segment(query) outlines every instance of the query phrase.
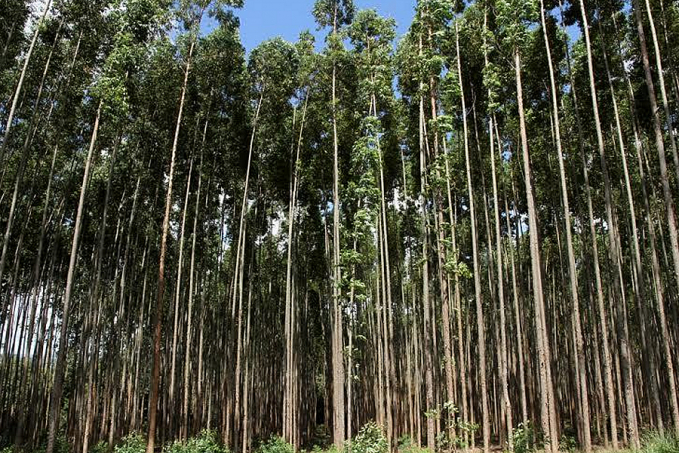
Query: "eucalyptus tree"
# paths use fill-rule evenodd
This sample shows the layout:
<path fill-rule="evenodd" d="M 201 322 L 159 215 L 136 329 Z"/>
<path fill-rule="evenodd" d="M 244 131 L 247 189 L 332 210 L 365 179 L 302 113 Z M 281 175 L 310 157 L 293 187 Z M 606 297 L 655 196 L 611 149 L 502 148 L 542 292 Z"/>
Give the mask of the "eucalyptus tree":
<path fill-rule="evenodd" d="M 185 63 L 184 80 L 180 97 L 175 130 L 171 151 L 169 166 L 168 182 L 165 200 L 165 211 L 162 228 L 162 233 L 160 245 L 158 287 L 156 296 L 157 300 L 154 316 L 155 321 L 154 332 L 153 367 L 151 379 L 151 395 L 149 401 L 149 421 L 147 453 L 152 453 L 155 445 L 159 390 L 160 371 L 162 323 L 162 312 L 164 301 L 166 252 L 172 202 L 172 195 L 176 156 L 180 135 L 187 88 L 194 50 L 198 39 L 203 18 L 206 12 L 217 14 L 222 8 L 233 6 L 238 7 L 242 6 L 242 0 L 201 0 L 197 1 L 187 0 L 179 2 L 177 15 L 188 35 L 188 51 Z"/>
<path fill-rule="evenodd" d="M 162 14 L 162 3 L 151 2 L 149 10 L 141 12 L 131 8 L 121 8 L 122 14 L 114 15 L 112 20 L 117 21 L 118 31 L 114 37 L 113 46 L 104 64 L 102 73 L 92 89 L 93 98 L 98 100 L 91 138 L 84 164 L 84 170 L 74 227 L 67 278 L 66 287 L 64 295 L 58 353 L 54 374 L 54 382 L 52 387 L 47 452 L 51 453 L 53 450 L 61 412 L 61 401 L 68 343 L 68 326 L 70 307 L 78 256 L 78 248 L 81 234 L 87 186 L 102 115 L 109 115 L 114 118 L 125 116 L 129 107 L 126 101 L 126 84 L 130 69 L 134 69 L 139 58 L 143 58 L 143 42 L 150 37 L 150 33 L 134 34 L 135 26 L 152 31 Z"/>
<path fill-rule="evenodd" d="M 332 263 L 333 273 L 332 304 L 332 333 L 333 413 L 333 442 L 339 449 L 346 439 L 344 391 L 345 373 L 343 359 L 343 314 L 340 283 L 342 278 L 340 258 L 341 251 L 340 238 L 340 193 L 338 117 L 337 81 L 338 61 L 344 51 L 341 34 L 342 28 L 352 23 L 355 12 L 353 0 L 317 0 L 313 8 L 313 13 L 319 28 L 331 28 L 327 39 L 328 45 L 326 54 L 331 63 L 332 74 L 331 79 L 332 92 L 330 108 L 331 114 L 333 145 L 333 197 L 332 201 L 333 211 L 333 240 Z"/>
<path fill-rule="evenodd" d="M 400 77 L 407 82 L 412 93 L 410 101 L 413 112 L 413 129 L 417 127 L 417 140 L 413 145 L 419 152 L 419 186 L 418 200 L 421 222 L 421 285 L 423 344 L 423 363 L 425 382 L 425 398 L 426 436 L 428 449 L 434 450 L 436 441 L 436 388 L 434 380 L 436 325 L 430 291 L 430 216 L 429 212 L 431 187 L 430 174 L 432 163 L 438 156 L 439 138 L 436 126 L 430 131 L 427 110 L 427 100 L 432 124 L 437 123 L 438 107 L 437 82 L 443 69 L 443 61 L 437 41 L 433 39 L 434 26 L 437 32 L 449 13 L 448 5 L 425 1 L 417 4 L 416 15 L 399 55 L 400 65 L 414 65 L 400 70 Z"/>
<path fill-rule="evenodd" d="M 615 305 L 616 309 L 620 347 L 620 356 L 627 414 L 628 427 L 629 433 L 632 437 L 632 443 L 635 448 L 639 446 L 639 439 L 633 387 L 629 343 L 629 335 L 627 326 L 624 302 L 624 291 L 622 269 L 620 258 L 617 216 L 613 204 L 610 179 L 607 160 L 605 154 L 605 145 L 600 117 L 595 78 L 588 20 L 584 0 L 580 0 L 580 9 L 582 20 L 582 26 L 586 47 L 590 92 L 600 161 L 604 183 L 606 218 L 608 225 L 609 251 L 614 270 L 615 293 L 622 291 L 621 298 Z"/>
<path fill-rule="evenodd" d="M 308 32 L 300 34 L 300 38 L 296 46 L 299 59 L 299 68 L 296 75 L 296 97 L 301 108 L 301 113 L 297 114 L 297 108 L 293 113 L 293 123 L 291 153 L 291 171 L 290 194 L 288 210 L 288 234 L 287 249 L 285 319 L 286 352 L 285 383 L 283 402 L 283 437 L 290 443 L 297 446 L 299 402 L 296 397 L 295 390 L 298 384 L 296 377 L 299 373 L 295 351 L 296 325 L 299 317 L 297 295 L 295 288 L 293 272 L 293 250 L 295 243 L 297 217 L 303 165 L 301 155 L 305 132 L 312 79 L 316 70 L 314 67 L 316 60 L 313 37 Z M 352 426 L 349 417 L 348 426 Z M 296 126 L 300 134 L 296 134 Z M 351 400 L 351 395 L 349 390 L 349 400 Z M 301 119 L 296 121 L 299 114 Z"/>
<path fill-rule="evenodd" d="M 8 115 L 5 125 L 3 139 L 0 145 L 0 165 L 5 166 L 5 156 L 17 107 L 21 94 L 28 67 L 31 61 L 32 54 L 44 21 L 51 7 L 51 0 L 48 0 L 44 7 L 43 11 L 33 33 L 33 36 L 25 56 L 19 79 L 14 90 Z M 5 233 L 3 237 L 3 245 L 0 257 L 0 281 L 2 281 L 7 255 L 10 236 L 12 228 L 17 201 L 18 189 L 25 164 L 23 163 L 25 158 L 22 156 L 22 162 L 18 171 L 16 188 L 13 195 Z M 10 38 L 8 38 L 7 44 L 9 44 Z M 5 170 L 2 173 L 4 179 Z M 16 25 L 11 26 L 16 28 Z"/>
<path fill-rule="evenodd" d="M 529 32 L 525 23 L 536 20 L 537 10 L 535 2 L 517 2 L 501 0 L 497 2 L 497 21 L 502 30 L 503 44 L 507 45 L 512 55 L 515 77 L 518 109 L 520 140 L 528 214 L 528 228 L 529 232 L 533 295 L 535 306 L 535 324 L 537 343 L 540 382 L 541 416 L 542 431 L 551 438 L 550 449 L 555 452 L 558 447 L 556 441 L 558 432 L 551 370 L 551 352 L 548 335 L 543 287 L 543 276 L 538 223 L 538 211 L 536 207 L 531 158 L 525 121 L 525 110 L 523 96 L 521 48 L 529 38 Z"/>
<path fill-rule="evenodd" d="M 463 74 L 464 63 L 460 49 L 460 26 L 457 21 L 454 26 L 454 43 L 456 59 L 457 89 L 461 109 L 462 123 L 462 140 L 464 153 L 468 206 L 470 214 L 472 247 L 472 255 L 474 270 L 474 290 L 475 294 L 479 360 L 479 380 L 482 403 L 482 422 L 484 451 L 490 451 L 490 417 L 488 399 L 488 388 L 486 374 L 486 340 L 481 277 L 482 272 L 479 248 L 479 224 L 477 217 L 474 183 L 472 179 L 472 161 L 470 155 L 470 136 L 468 116 L 469 109 L 465 92 L 465 78 L 469 74 Z M 474 126 L 478 142 L 478 135 L 474 118 Z M 467 28 L 472 28 L 472 24 L 465 24 Z"/>
<path fill-rule="evenodd" d="M 256 110 L 253 122 L 252 142 L 248 158 L 248 172 L 256 172 L 258 179 L 258 199 L 263 196 L 272 201 L 281 201 L 284 188 L 289 188 L 289 179 L 280 176 L 288 167 L 291 142 L 295 143 L 298 151 L 301 146 L 299 142 L 304 131 L 303 122 L 298 135 L 294 122 L 290 121 L 295 115 L 295 108 L 291 101 L 299 88 L 298 83 L 308 84 L 307 77 L 297 73 L 302 58 L 308 58 L 308 43 L 301 43 L 297 46 L 278 37 L 263 43 L 253 50 L 249 59 L 248 68 L 254 89 L 252 96 Z M 294 387 L 293 352 L 288 349 L 285 372 L 288 384 L 284 387 L 283 406 L 288 423 L 286 436 L 292 444 L 293 438 L 292 411 L 294 396 L 291 392 Z M 294 326 L 291 320 L 293 308 L 286 291 L 285 320 L 286 324 L 286 339 L 291 342 Z M 239 300 L 236 318 L 239 338 L 241 333 L 242 304 Z M 236 353 L 236 392 L 239 392 L 240 352 Z M 244 193 L 243 202 L 250 200 L 250 194 Z M 245 340 L 238 339 L 237 348 L 246 343 Z M 298 54 L 299 46 L 306 55 L 302 57 Z M 248 190 L 247 176 L 244 190 Z M 248 317 L 253 307 L 248 306 Z M 291 344 L 286 341 L 286 348 L 291 348 Z M 293 218 L 289 218 L 288 222 L 294 223 Z M 292 241 L 292 236 L 288 236 L 288 241 Z M 291 287 L 290 299 L 293 299 Z M 234 413 L 239 414 L 239 407 Z M 290 196 L 296 198 L 293 192 Z"/>
<path fill-rule="evenodd" d="M 568 184 L 565 167 L 558 96 L 560 91 L 557 87 L 557 82 L 554 69 L 554 65 L 548 30 L 547 14 L 544 0 L 540 0 L 540 17 L 546 51 L 549 73 L 553 123 L 557 154 L 563 211 L 565 225 L 569 275 L 571 296 L 573 305 L 573 319 L 577 364 L 580 398 L 580 421 L 582 425 L 583 433 L 582 437 L 585 451 L 590 452 L 592 447 L 591 442 L 590 415 L 588 386 L 587 381 L 584 342 L 582 331 L 580 305 L 578 278 L 573 238 L 570 202 L 568 192 Z"/>
<path fill-rule="evenodd" d="M 506 430 L 508 434 L 513 431 L 513 415 L 508 386 L 509 372 L 509 367 L 507 329 L 507 319 L 505 305 L 505 293 L 503 273 L 504 263 L 502 248 L 502 228 L 500 220 L 501 215 L 496 150 L 500 151 L 498 156 L 502 163 L 501 140 L 499 131 L 496 136 L 497 114 L 500 107 L 500 89 L 502 85 L 500 78 L 498 65 L 490 62 L 489 55 L 495 48 L 490 44 L 494 36 L 488 25 L 489 13 L 487 4 L 477 4 L 478 7 L 483 7 L 483 25 L 481 29 L 483 46 L 484 71 L 483 76 L 483 83 L 487 90 L 487 105 L 489 145 L 489 159 L 491 163 L 491 170 L 494 211 L 495 236 L 495 257 L 497 269 L 497 296 L 499 300 L 500 328 L 500 383 L 503 401 L 501 406 L 505 415 Z M 510 434 L 508 438 L 509 449 L 513 449 L 513 440 Z M 472 22 L 467 28 L 473 29 L 476 24 Z M 516 288 L 513 289 L 516 297 Z M 490 224 L 486 227 L 490 230 Z M 496 148 L 496 141 L 499 146 Z"/>
<path fill-rule="evenodd" d="M 354 238 L 354 254 L 357 242 L 369 233 L 370 227 L 366 224 L 369 218 L 377 231 L 378 279 L 381 284 L 383 361 L 385 381 L 386 406 L 380 407 L 386 413 L 387 440 L 393 442 L 394 425 L 393 417 L 396 394 L 391 390 L 395 384 L 395 362 L 393 339 L 393 311 L 389 238 L 384 170 L 384 157 L 380 138 L 383 134 L 382 118 L 393 101 L 392 85 L 393 75 L 391 60 L 392 44 L 395 37 L 395 21 L 380 17 L 375 10 L 362 10 L 356 16 L 348 31 L 356 55 L 355 62 L 359 79 L 359 105 L 368 106 L 362 123 L 363 135 L 355 144 L 352 155 L 353 173 L 360 176 L 353 191 L 356 197 L 357 210 L 354 215 L 355 227 L 358 231 Z M 353 281 L 350 293 L 354 295 L 355 287 L 365 283 Z M 352 380 L 353 372 L 350 367 L 349 384 Z M 350 314 L 357 309 L 349 305 Z"/>
<path fill-rule="evenodd" d="M 665 135 L 657 99 L 656 89 L 653 78 L 644 25 L 642 19 L 642 12 L 638 1 L 634 1 L 633 5 L 635 20 L 639 42 L 641 58 L 653 122 L 654 139 L 658 157 L 659 168 L 669 234 L 672 259 L 674 270 L 675 283 L 679 283 L 679 242 L 677 230 L 677 215 L 668 170 L 665 147 L 666 142 Z M 646 9 L 648 14 L 656 56 L 656 62 L 666 120 L 669 121 L 669 115 L 665 84 L 662 74 L 662 65 L 660 52 L 651 10 L 648 2 L 646 2 Z M 679 431 L 679 404 L 677 400 L 676 383 L 670 375 L 670 387 L 671 407 L 675 431 Z M 677 152 L 673 129 L 669 127 L 670 142 L 675 160 L 675 171 L 679 171 L 676 159 Z M 671 361 L 666 359 L 668 370 L 671 374 L 673 369 Z M 664 307 L 660 307 L 661 318 L 664 318 Z M 662 322 L 663 332 L 665 323 Z"/>

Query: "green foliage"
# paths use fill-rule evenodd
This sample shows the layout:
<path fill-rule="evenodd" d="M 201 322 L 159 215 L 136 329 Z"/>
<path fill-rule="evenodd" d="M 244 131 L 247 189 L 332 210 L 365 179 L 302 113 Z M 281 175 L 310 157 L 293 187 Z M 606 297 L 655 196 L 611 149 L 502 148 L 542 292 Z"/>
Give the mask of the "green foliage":
<path fill-rule="evenodd" d="M 114 452 L 117 453 L 141 453 L 145 452 L 147 443 L 145 438 L 139 433 L 132 433 L 124 438 L 120 444 L 115 447 Z"/>
<path fill-rule="evenodd" d="M 427 448 L 419 446 L 410 436 L 405 435 L 398 439 L 398 443 L 397 450 L 400 453 L 431 453 Z"/>
<path fill-rule="evenodd" d="M 527 453 L 537 451 L 540 447 L 539 437 L 537 432 L 530 420 L 525 422 L 521 423 L 512 431 L 512 442 L 515 453 Z"/>
<path fill-rule="evenodd" d="M 107 453 L 110 451 L 108 443 L 104 441 L 100 441 L 100 442 L 95 445 L 95 446 L 91 448 L 89 453 Z"/>
<path fill-rule="evenodd" d="M 529 25 L 537 20 L 539 8 L 536 0 L 499 0 L 496 2 L 497 14 L 497 19 L 504 42 L 511 47 L 520 46 L 526 42 L 529 36 Z"/>
<path fill-rule="evenodd" d="M 578 445 L 577 441 L 575 437 L 564 433 L 561 437 L 559 444 L 559 451 L 566 452 L 572 452 L 577 450 Z"/>
<path fill-rule="evenodd" d="M 54 453 L 70 453 L 71 449 L 69 444 L 66 438 L 63 434 L 59 434 L 55 440 Z M 31 453 L 44 453 L 46 450 L 46 445 L 42 445 Z M 136 453 L 134 452 L 128 452 L 131 453 Z M 10 451 L 14 451 L 13 449 Z M 145 450 L 145 443 L 144 448 Z"/>
<path fill-rule="evenodd" d="M 294 89 L 294 74 L 296 74 L 299 63 L 299 59 L 297 55 L 297 48 L 292 44 L 280 38 L 275 38 L 262 43 L 252 50 L 249 60 L 248 67 L 253 81 L 257 84 L 261 84 L 262 89 L 266 90 L 267 96 L 282 97 L 290 97 Z"/>
<path fill-rule="evenodd" d="M 294 446 L 288 443 L 282 438 L 278 436 L 272 436 L 269 440 L 262 444 L 256 451 L 256 453 L 295 453 L 295 449 Z"/>
<path fill-rule="evenodd" d="M 472 439 L 479 428 L 478 424 L 468 422 L 459 417 L 459 408 L 451 401 L 446 401 L 442 407 L 438 407 L 427 412 L 425 415 L 432 418 L 444 420 L 445 427 L 436 438 L 436 446 L 437 450 L 444 451 L 455 449 L 469 448 L 469 440 Z M 451 431 L 455 432 L 454 436 L 450 435 Z"/>
<path fill-rule="evenodd" d="M 389 445 L 382 428 L 374 422 L 369 422 L 362 427 L 356 437 L 350 442 L 347 453 L 388 453 L 389 449 Z"/>
<path fill-rule="evenodd" d="M 335 27 L 339 28 L 352 22 L 355 12 L 355 7 L 352 0 L 317 0 L 314 5 L 312 13 L 320 28 L 331 27 Z"/>
<path fill-rule="evenodd" d="M 642 441 L 641 453 L 679 453 L 679 438 L 666 433 L 662 434 L 655 432 L 644 434 Z"/>
<path fill-rule="evenodd" d="M 163 448 L 165 453 L 229 453 L 228 448 L 222 445 L 218 437 L 216 432 L 212 431 L 204 430 L 199 435 L 184 442 L 177 441 Z"/>
<path fill-rule="evenodd" d="M 469 268 L 466 263 L 460 262 L 450 257 L 444 265 L 447 273 L 452 276 L 458 276 L 465 279 L 471 279 L 473 276 L 472 272 Z"/>
<path fill-rule="evenodd" d="M 319 425 L 315 427 L 312 439 L 312 443 L 313 447 L 312 451 L 315 453 L 327 452 L 330 453 L 338 453 L 336 448 L 332 442 L 330 433 L 326 425 Z"/>

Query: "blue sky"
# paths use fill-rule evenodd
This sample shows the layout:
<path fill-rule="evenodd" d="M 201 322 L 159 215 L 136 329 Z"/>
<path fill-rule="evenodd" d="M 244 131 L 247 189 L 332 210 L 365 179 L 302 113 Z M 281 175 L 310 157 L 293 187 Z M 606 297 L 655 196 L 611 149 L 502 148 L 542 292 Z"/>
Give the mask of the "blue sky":
<path fill-rule="evenodd" d="M 235 12 L 241 21 L 241 36 L 244 47 L 249 51 L 263 41 L 278 36 L 290 41 L 296 41 L 301 31 L 308 29 L 316 34 L 316 25 L 311 12 L 315 0 L 245 0 L 245 7 Z M 358 9 L 374 8 L 383 16 L 394 18 L 397 22 L 399 36 L 405 33 L 414 15 L 415 0 L 354 0 Z"/>

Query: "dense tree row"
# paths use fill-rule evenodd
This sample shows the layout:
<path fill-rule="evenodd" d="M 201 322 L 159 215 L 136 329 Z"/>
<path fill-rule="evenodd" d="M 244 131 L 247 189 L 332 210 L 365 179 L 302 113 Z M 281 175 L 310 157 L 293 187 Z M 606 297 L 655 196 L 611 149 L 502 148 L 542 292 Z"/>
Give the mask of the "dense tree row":
<path fill-rule="evenodd" d="M 676 350 L 679 345 L 679 242 L 676 207 L 678 193 L 679 6 L 668 0 L 476 0 L 418 0 L 408 33 L 396 42 L 395 23 L 372 10 L 356 10 L 351 0 L 317 0 L 312 11 L 325 42 L 304 31 L 295 44 L 275 37 L 246 54 L 240 42 L 237 12 L 243 0 L 2 0 L 0 11 L 0 326 L 0 444 L 28 450 L 67 441 L 74 452 L 87 452 L 101 440 L 113 444 L 133 430 L 148 433 L 148 453 L 158 445 L 212 428 L 233 451 L 249 452 L 258 441 L 277 433 L 298 448 L 331 442 L 339 447 L 371 419 L 382 425 L 392 448 L 407 437 L 430 450 L 498 445 L 511 449 L 515 428 L 536 429 L 551 452 L 571 436 L 587 452 L 595 445 L 636 447 L 645 428 L 679 433 Z"/>

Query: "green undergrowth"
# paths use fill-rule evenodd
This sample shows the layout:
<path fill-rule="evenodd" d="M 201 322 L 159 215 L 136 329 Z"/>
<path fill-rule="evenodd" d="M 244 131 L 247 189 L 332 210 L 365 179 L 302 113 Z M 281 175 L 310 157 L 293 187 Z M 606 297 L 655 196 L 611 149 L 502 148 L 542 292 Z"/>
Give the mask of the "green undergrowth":
<path fill-rule="evenodd" d="M 679 453 L 679 437 L 667 435 L 668 434 L 652 433 L 645 434 L 642 439 L 642 446 L 641 453 Z"/>
<path fill-rule="evenodd" d="M 214 431 L 204 431 L 197 437 L 192 438 L 185 442 L 181 442 L 177 441 L 169 445 L 164 448 L 164 453 L 229 453 L 228 447 L 222 445 L 217 435 Z"/>
<path fill-rule="evenodd" d="M 389 444 L 382 427 L 371 421 L 362 427 L 358 434 L 340 450 L 333 445 L 312 448 L 311 453 L 389 453 Z M 176 442 L 166 445 L 163 449 L 163 453 L 229 453 L 229 449 L 223 446 L 215 432 L 204 431 L 200 435 L 185 442 Z M 512 437 L 515 453 L 532 453 L 544 451 L 545 440 L 539 431 L 530 423 L 524 423 L 515 428 Z M 650 432 L 642 436 L 642 446 L 640 450 L 621 450 L 616 453 L 679 453 L 679 438 L 666 434 Z M 273 436 L 256 448 L 254 453 L 295 453 L 294 447 L 278 436 Z M 127 437 L 114 449 L 114 453 L 145 453 L 146 439 L 137 433 Z M 428 449 L 419 445 L 407 436 L 400 438 L 396 446 L 397 453 L 429 453 Z M 559 441 L 559 452 L 575 452 L 580 451 L 574 436 L 565 433 Z M 91 449 L 90 453 L 105 453 L 109 450 L 104 442 Z M 616 452 L 599 449 L 597 453 L 614 453 Z M 10 449 L 1 453 L 13 453 Z M 68 450 L 61 450 L 60 453 L 67 453 Z M 306 453 L 303 449 L 301 453 Z"/>
<path fill-rule="evenodd" d="M 141 453 L 145 452 L 146 446 L 146 439 L 142 435 L 137 433 L 133 433 L 124 438 L 120 444 L 115 447 L 115 453 Z M 103 443 L 98 444 L 96 448 L 101 448 L 105 451 L 108 447 L 108 445 L 102 442 Z"/>
<path fill-rule="evenodd" d="M 272 436 L 269 440 L 260 445 L 260 446 L 256 451 L 256 453 L 295 453 L 295 447 L 288 443 L 282 438 L 278 436 Z"/>
<path fill-rule="evenodd" d="M 389 444 L 385 434 L 383 428 L 374 422 L 369 422 L 361 428 L 357 435 L 351 440 L 346 442 L 344 446 L 341 450 L 332 444 L 327 446 L 316 446 L 312 449 L 312 453 L 389 453 Z M 413 450 L 403 453 L 419 453 L 417 450 Z M 280 453 L 278 452 L 258 452 L 261 453 Z M 279 452 L 282 453 L 289 453 L 287 452 Z"/>
<path fill-rule="evenodd" d="M 420 446 L 415 442 L 413 440 L 410 436 L 404 436 L 398 440 L 398 444 L 398 448 L 397 446 L 398 453 L 429 453 L 428 448 Z"/>
<path fill-rule="evenodd" d="M 679 453 L 679 437 L 655 432 L 648 432 L 641 437 L 641 447 L 638 451 L 632 448 L 617 450 L 602 448 L 595 446 L 593 448 L 596 453 Z M 512 438 L 513 448 L 513 453 L 534 453 L 543 452 L 548 441 L 529 421 L 518 425 L 513 431 Z M 583 452 L 582 448 L 578 444 L 574 433 L 564 433 L 559 441 L 559 452 Z M 509 453 L 506 449 L 504 453 Z"/>
<path fill-rule="evenodd" d="M 215 431 L 205 431 L 202 432 L 197 436 L 184 441 L 176 441 L 167 444 L 162 448 L 163 453 L 229 453 L 229 449 L 221 444 L 221 442 Z M 146 438 L 140 434 L 136 433 L 126 436 L 114 449 L 114 453 L 145 453 L 146 449 Z M 101 443 L 92 449 L 90 453 L 104 453 L 109 451 L 106 443 Z"/>
<path fill-rule="evenodd" d="M 341 450 L 332 445 L 316 446 L 308 453 L 389 453 L 389 444 L 382 427 L 371 421 L 362 427 L 360 431 L 351 441 L 347 441 Z M 229 449 L 222 444 L 218 435 L 213 431 L 203 431 L 197 436 L 185 441 L 177 441 L 164 445 L 162 453 L 230 453 Z M 596 453 L 679 453 L 679 437 L 655 432 L 648 432 L 642 436 L 641 447 L 637 452 L 631 449 L 614 451 L 595 447 Z M 513 453 L 536 453 L 544 451 L 545 441 L 540 432 L 531 423 L 524 423 L 515 428 L 512 435 Z M 137 433 L 129 435 L 123 439 L 111 450 L 115 453 L 146 453 L 146 437 Z M 253 453 L 296 453 L 294 447 L 278 436 L 273 436 L 255 448 Z M 419 445 L 407 436 L 403 436 L 394 447 L 397 453 L 430 453 L 428 449 Z M 559 441 L 559 452 L 576 452 L 581 451 L 574 437 L 565 433 Z M 90 448 L 89 453 L 111 453 L 108 443 L 102 442 Z M 59 438 L 56 443 L 55 453 L 69 453 L 69 445 L 63 438 Z M 0 453 L 16 453 L 12 447 L 0 448 Z M 45 447 L 33 451 L 32 453 L 44 453 Z M 303 450 L 299 453 L 307 453 L 308 450 Z"/>

